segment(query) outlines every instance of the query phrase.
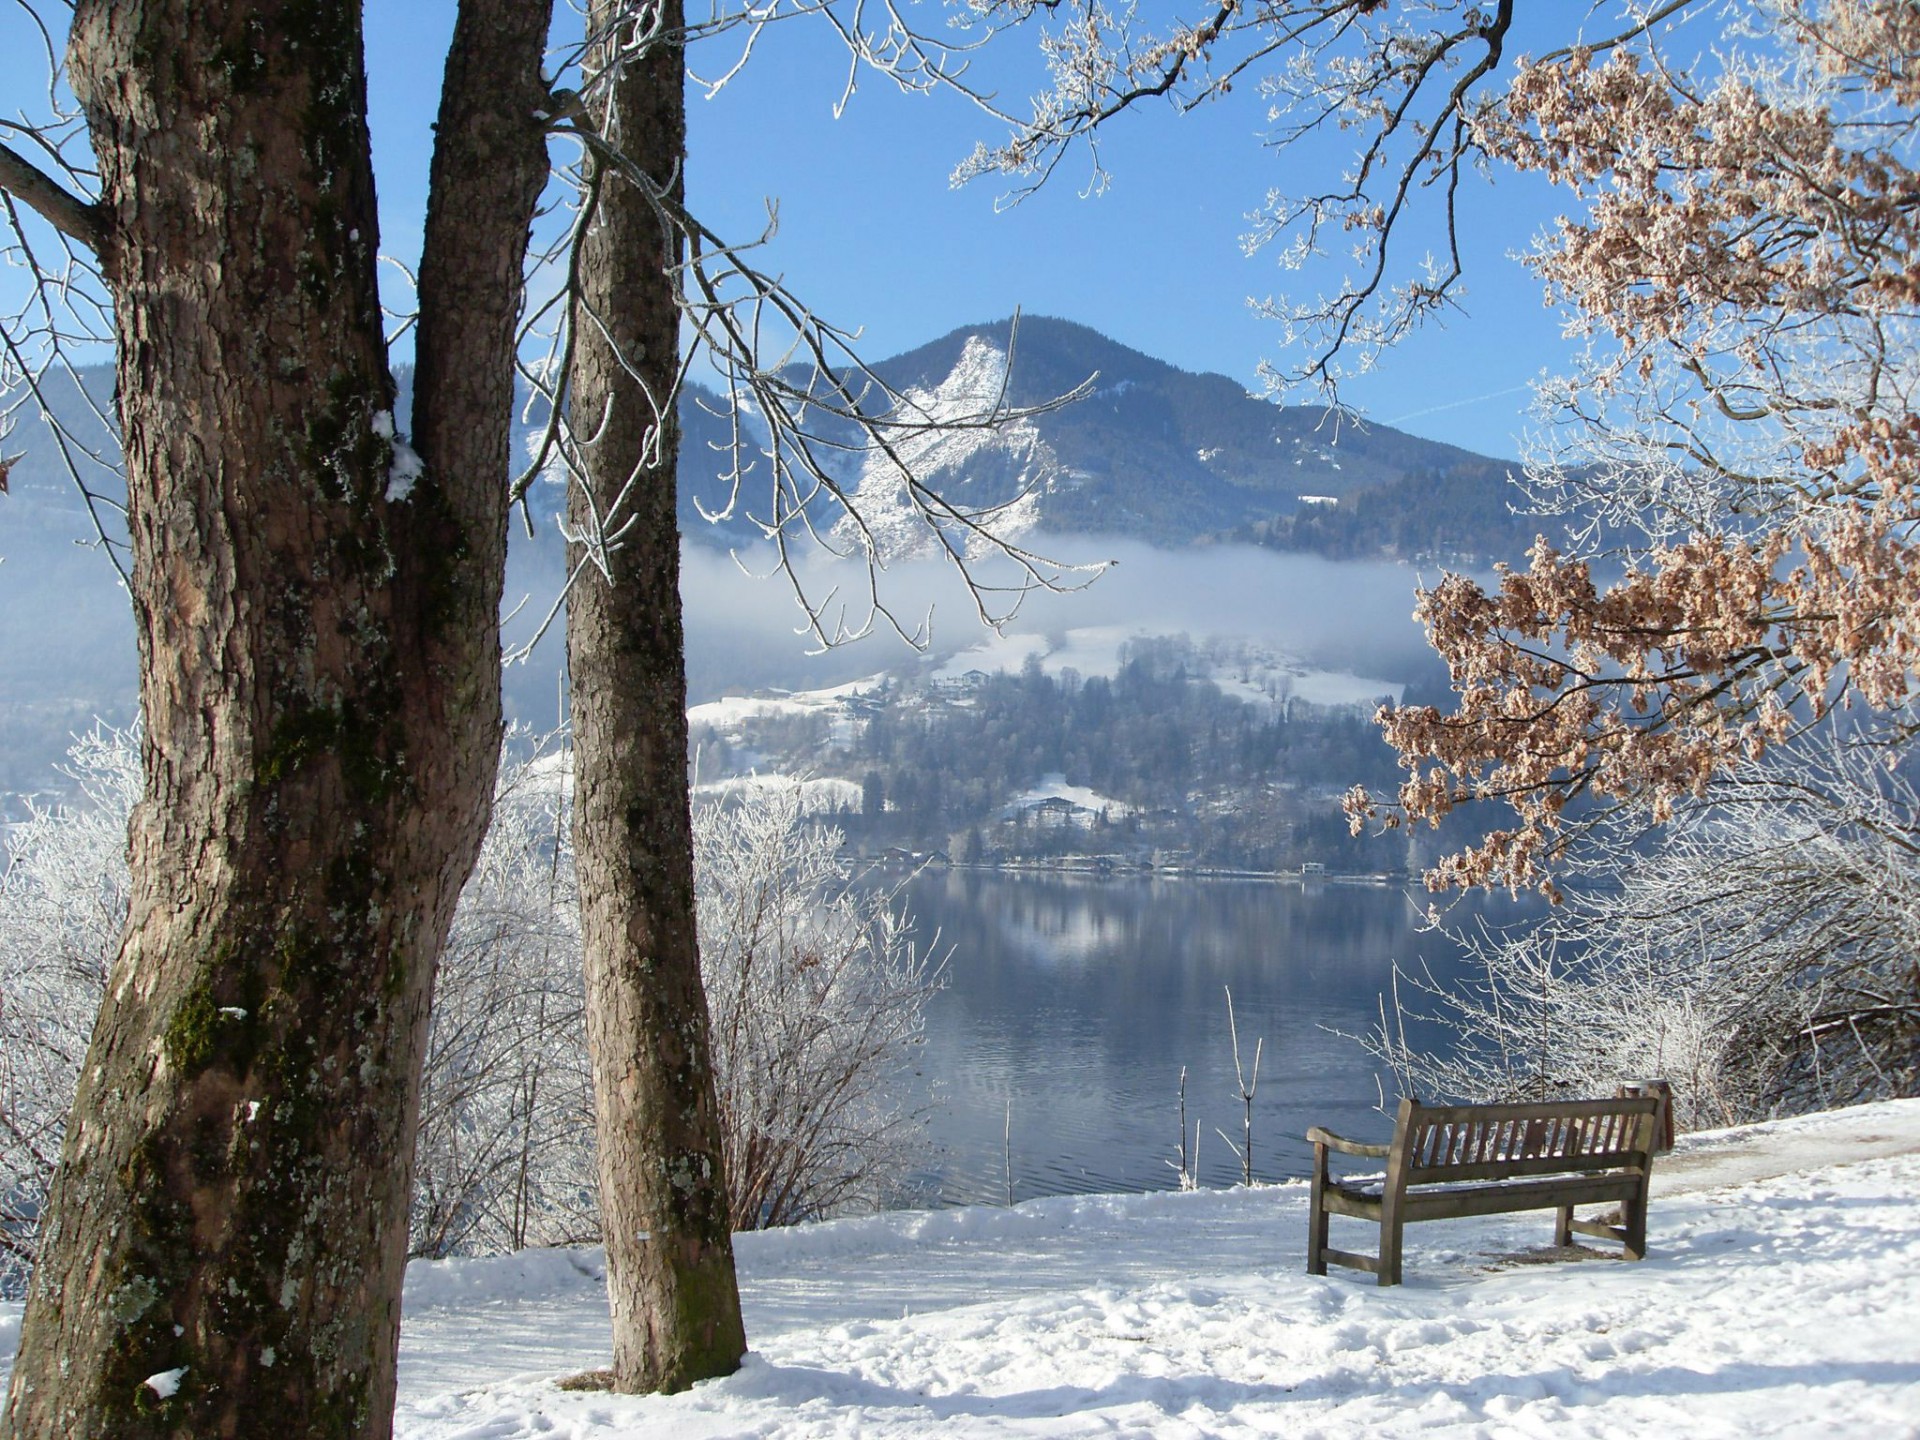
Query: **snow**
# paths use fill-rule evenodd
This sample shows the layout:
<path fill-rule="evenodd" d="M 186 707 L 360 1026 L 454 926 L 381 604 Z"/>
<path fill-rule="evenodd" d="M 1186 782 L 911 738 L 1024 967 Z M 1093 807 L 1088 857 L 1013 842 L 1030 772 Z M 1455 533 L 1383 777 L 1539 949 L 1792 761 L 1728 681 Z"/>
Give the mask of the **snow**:
<path fill-rule="evenodd" d="M 1104 809 L 1112 820 L 1122 819 L 1132 813 L 1132 807 L 1088 787 L 1068 784 L 1061 772 L 1052 772 L 1042 777 L 1039 784 L 1026 790 L 1002 808 L 1001 815 L 1008 816 L 1031 809 L 1048 800 L 1062 800 L 1090 816 Z"/>
<path fill-rule="evenodd" d="M 409 498 L 416 483 L 424 473 L 424 461 L 405 439 L 397 434 L 392 413 L 382 409 L 372 415 L 371 428 L 377 436 L 390 442 L 391 453 L 385 497 L 389 503 L 401 502 Z"/>
<path fill-rule="evenodd" d="M 901 472 L 900 463 L 922 483 L 969 509 L 977 508 L 960 473 L 984 453 L 1000 452 L 1013 472 L 1010 503 L 989 506 L 986 518 L 994 534 L 1009 541 L 1031 532 L 1039 522 L 1039 495 L 1060 477 L 1060 465 L 1030 418 L 1007 419 L 993 426 L 977 423 L 984 417 L 1003 413 L 1009 358 L 1005 350 L 980 336 L 968 337 L 951 373 L 933 389 L 911 388 L 905 392 L 890 442 L 900 464 L 878 452 L 866 455 L 854 485 L 854 501 L 882 560 L 938 553 L 938 547 L 913 502 Z M 861 532 L 849 518 L 836 529 L 841 540 L 857 544 Z M 968 541 L 968 552 L 978 558 L 985 548 Z"/>
<path fill-rule="evenodd" d="M 841 778 L 754 773 L 727 777 L 718 781 L 700 783 L 693 788 L 693 795 L 697 800 L 715 799 L 725 801 L 798 786 L 800 792 L 800 808 L 804 814 L 830 813 L 838 809 L 858 810 L 863 802 L 863 791 L 859 783 Z"/>
<path fill-rule="evenodd" d="M 1360 708 L 1370 710 L 1386 697 L 1398 702 L 1404 691 L 1404 685 L 1343 672 L 1311 671 L 1300 673 L 1293 678 L 1292 695 L 1297 699 L 1326 708 Z"/>
<path fill-rule="evenodd" d="M 1206 637 L 1204 644 L 1220 652 L 1209 671 L 1205 653 L 1189 656 L 1195 679 L 1209 679 L 1229 696 L 1257 706 L 1278 707 L 1290 698 L 1328 709 L 1355 709 L 1370 713 L 1383 698 L 1401 699 L 1405 685 L 1347 672 L 1319 669 L 1248 636 L 1220 635 Z M 998 635 L 956 653 L 933 672 L 934 680 L 954 680 L 972 671 L 1017 673 L 1031 657 L 1051 677 L 1071 668 L 1083 677 L 1119 675 L 1122 651 L 1129 642 L 1183 636 L 1182 630 L 1136 625 L 1078 626 L 1053 637 L 1019 631 Z"/>
<path fill-rule="evenodd" d="M 1345 672 L 1319 669 L 1249 636 L 1217 635 L 1208 637 L 1185 657 L 1195 680 L 1211 680 L 1227 695 L 1274 713 L 1292 699 L 1331 709 L 1353 709 L 1370 713 L 1384 697 L 1401 698 L 1402 684 Z M 1073 627 L 1054 635 L 1013 631 L 990 635 L 931 667 L 926 677 L 937 686 L 962 681 L 971 674 L 1019 674 L 1030 660 L 1045 674 L 1056 678 L 1070 669 L 1084 679 L 1118 676 L 1127 645 L 1158 638 L 1188 640 L 1183 630 L 1134 624 Z M 858 701 L 884 693 L 893 681 L 883 673 L 824 689 L 726 697 L 689 707 L 689 723 L 696 731 L 709 728 L 744 746 L 748 722 L 783 716 L 819 715 L 828 721 L 830 744 L 851 745 L 860 726 Z M 745 757 L 735 756 L 736 769 Z"/>
<path fill-rule="evenodd" d="M 389 504 L 407 500 L 425 469 L 424 462 L 406 441 L 396 438 L 392 443 L 392 452 L 385 495 Z"/>
<path fill-rule="evenodd" d="M 973 671 L 985 673 L 1019 673 L 1029 656 L 1045 661 L 1053 649 L 1053 642 L 1043 635 L 1029 633 L 1007 632 L 992 635 L 985 640 L 961 650 L 931 673 L 936 680 L 958 679 Z M 1092 672 L 1112 675 L 1113 669 Z"/>
<path fill-rule="evenodd" d="M 179 1367 L 151 1375 L 142 1383 L 161 1400 L 171 1399 L 177 1392 L 188 1367 Z"/>
<path fill-rule="evenodd" d="M 1304 1275 L 1305 1186 L 1043 1199 L 1012 1207 L 887 1214 L 736 1238 L 752 1353 L 740 1373 L 669 1398 L 562 1392 L 554 1379 L 608 1363 L 609 1346 L 599 1252 L 586 1249 L 412 1265 L 407 1277 L 397 1433 L 411 1440 L 548 1435 L 583 1440 L 672 1435 L 676 1440 L 955 1437 L 1525 1436 L 1920 1437 L 1920 1100 L 1909 1099 L 1687 1138 L 1656 1169 L 1649 1259 L 1636 1264 L 1551 1251 L 1547 1212 L 1411 1226 L 1403 1287 L 1381 1290 L 1359 1272 Z M 20 1311 L 0 1305 L 0 1350 L 10 1357 Z M 1336 1219 L 1336 1240 L 1365 1241 L 1359 1223 Z"/>
<path fill-rule="evenodd" d="M 754 696 L 729 696 L 689 707 L 688 721 L 693 727 L 709 726 L 722 732 L 734 731 L 747 720 L 782 715 L 802 715 L 835 711 L 844 707 L 847 702 L 885 689 L 890 681 L 885 674 L 876 675 L 825 689 Z"/>
<path fill-rule="evenodd" d="M 1112 678 L 1119 674 L 1121 648 L 1130 640 L 1147 638 L 1156 633 L 1169 635 L 1168 631 L 1152 632 L 1139 627 L 1102 626 L 1098 627 L 1077 627 L 1066 632 L 1050 654 L 1044 657 L 1043 669 L 1054 675 L 1071 668 L 1084 677 L 1101 676 Z"/>
<path fill-rule="evenodd" d="M 606 1363 L 608 1344 L 594 1253 L 414 1267 L 409 1275 L 399 1434 L 419 1440 L 472 1436 L 864 1437 L 1313 1436 L 1920 1436 L 1920 1101 L 1901 1101 L 1688 1140 L 1657 1179 L 1649 1260 L 1538 1263 L 1552 1223 L 1547 1213 L 1412 1226 L 1405 1286 L 1382 1291 L 1356 1272 L 1304 1275 L 1305 1187 L 1045 1199 L 1015 1207 L 888 1215 L 738 1238 L 752 1352 L 741 1373 L 677 1396 L 634 1398 L 560 1392 L 552 1377 Z"/>

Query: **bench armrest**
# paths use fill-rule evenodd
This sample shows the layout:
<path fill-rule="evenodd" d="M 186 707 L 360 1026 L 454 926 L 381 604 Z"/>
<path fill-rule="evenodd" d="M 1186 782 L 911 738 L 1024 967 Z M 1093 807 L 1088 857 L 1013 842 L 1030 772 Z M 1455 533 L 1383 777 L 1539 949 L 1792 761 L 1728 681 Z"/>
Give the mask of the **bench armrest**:
<path fill-rule="evenodd" d="M 1363 1157 L 1385 1159 L 1391 1156 L 1391 1145 L 1369 1144 L 1348 1140 L 1320 1127 L 1313 1127 L 1307 1134 L 1307 1140 L 1314 1145 L 1324 1145 L 1346 1154 Z"/>

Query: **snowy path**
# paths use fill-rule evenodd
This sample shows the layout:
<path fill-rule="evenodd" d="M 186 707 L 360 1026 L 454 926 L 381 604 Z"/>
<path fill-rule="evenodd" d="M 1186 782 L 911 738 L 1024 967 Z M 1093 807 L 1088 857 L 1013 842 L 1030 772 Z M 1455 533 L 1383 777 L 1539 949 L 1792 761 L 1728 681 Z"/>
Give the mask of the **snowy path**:
<path fill-rule="evenodd" d="M 1689 1139 L 1657 1176 L 1650 1260 L 1537 1263 L 1552 1226 L 1546 1213 L 1412 1227 L 1404 1287 L 1382 1291 L 1357 1273 L 1304 1276 L 1305 1187 L 1125 1197 L 1057 1197 L 1016 1207 L 880 1216 L 739 1239 L 752 1354 L 741 1374 L 672 1398 L 563 1394 L 551 1377 L 607 1361 L 605 1302 L 591 1251 L 414 1266 L 409 1277 L 398 1432 L 409 1440 L 767 1437 L 1189 1437 L 1402 1435 L 1735 1438 L 1826 1435 L 1920 1439 L 1920 1101 L 1904 1101 Z M 0 1306 L 0 1350 L 10 1351 L 19 1310 Z"/>
<path fill-rule="evenodd" d="M 555 1258 L 416 1268 L 403 1359 L 401 1433 L 416 1440 L 532 1436 L 782 1437 L 1399 1435 L 1758 1436 L 1920 1436 L 1920 1100 L 1690 1139 L 1660 1176 L 1650 1261 L 1535 1264 L 1551 1223 L 1544 1213 L 1410 1229 L 1407 1286 L 1383 1292 L 1353 1273 L 1315 1280 L 1302 1274 L 1305 1188 L 1128 1197 L 1058 1197 L 1017 1207 L 878 1217 L 740 1240 L 743 1288 L 755 1350 L 742 1374 L 676 1398 L 630 1399 L 558 1393 L 545 1377 L 606 1361 L 605 1303 L 593 1277 Z"/>

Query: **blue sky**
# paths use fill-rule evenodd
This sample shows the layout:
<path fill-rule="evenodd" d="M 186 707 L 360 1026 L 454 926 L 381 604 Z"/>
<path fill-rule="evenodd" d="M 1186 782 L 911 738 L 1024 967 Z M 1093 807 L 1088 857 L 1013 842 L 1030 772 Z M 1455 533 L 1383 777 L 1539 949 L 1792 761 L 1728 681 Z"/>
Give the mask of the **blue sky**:
<path fill-rule="evenodd" d="M 838 41 L 814 16 L 774 26 L 745 70 L 714 100 L 691 95 L 689 188 L 694 207 L 720 233 L 743 238 L 761 230 L 768 200 L 779 202 L 781 231 L 761 259 L 830 321 L 864 329 L 867 354 L 881 359 L 967 324 L 1024 312 L 1074 319 L 1181 368 L 1222 372 L 1253 387 L 1259 362 L 1282 359 L 1280 327 L 1253 315 L 1247 303 L 1307 282 L 1240 248 L 1248 214 L 1272 186 L 1323 180 L 1343 157 L 1334 148 L 1280 155 L 1262 146 L 1263 109 L 1253 89 L 1186 116 L 1160 106 L 1121 118 L 1102 149 L 1112 184 L 1103 196 L 1083 196 L 1087 166 L 1070 160 L 1042 192 L 1006 209 L 992 179 L 953 189 L 947 177 L 978 140 L 999 140 L 998 124 L 954 95 L 902 95 L 883 77 L 867 74 L 842 117 L 833 115 L 847 69 Z M 1468 313 L 1411 341 L 1345 394 L 1373 419 L 1496 455 L 1514 454 L 1532 377 L 1558 364 L 1563 347 L 1534 281 L 1510 258 L 1552 214 L 1551 196 L 1507 176 L 1470 193 Z M 411 263 L 418 253 L 432 121 L 454 0 L 367 0 L 367 37 L 384 249 Z M 1003 35 L 974 73 L 1016 111 L 1041 79 L 1032 33 Z M 40 67 L 16 10 L 1 25 L 0 84 L 15 106 L 36 99 Z M 694 68 L 724 68 L 721 56 L 694 56 Z M 936 25 L 945 11 L 932 3 L 921 8 Z"/>
<path fill-rule="evenodd" d="M 1270 187 L 1341 162 L 1338 153 L 1278 155 L 1261 143 L 1263 109 L 1253 92 L 1184 116 L 1162 106 L 1124 117 L 1102 142 L 1111 184 L 1101 196 L 1083 195 L 1088 166 L 1070 160 L 1044 190 L 1011 207 L 996 204 L 1006 188 L 989 179 L 954 189 L 949 172 L 979 141 L 1000 139 L 999 124 L 955 95 L 903 95 L 886 78 L 868 73 L 841 117 L 833 115 L 847 69 L 843 50 L 829 28 L 808 17 L 772 28 L 742 73 L 712 100 L 690 92 L 689 192 L 696 210 L 723 235 L 758 234 L 770 200 L 779 202 L 780 232 L 762 259 L 829 320 L 863 328 L 869 355 L 883 357 L 1014 309 L 1077 320 L 1181 368 L 1221 372 L 1254 387 L 1260 361 L 1280 358 L 1280 327 L 1253 314 L 1247 302 L 1302 282 L 1265 256 L 1242 253 L 1248 215 Z M 1538 286 L 1510 257 L 1552 213 L 1539 188 L 1508 177 L 1475 187 L 1468 314 L 1411 342 L 1346 394 L 1374 419 L 1492 454 L 1513 455 L 1532 380 L 1562 353 L 1557 321 L 1541 306 Z M 373 113 L 388 246 L 417 245 L 436 70 L 451 23 L 451 0 L 373 0 L 367 13 Z M 1017 110 L 1041 81 L 1033 34 L 1003 35 L 973 72 Z M 718 54 L 693 59 L 694 70 L 723 68 Z"/>

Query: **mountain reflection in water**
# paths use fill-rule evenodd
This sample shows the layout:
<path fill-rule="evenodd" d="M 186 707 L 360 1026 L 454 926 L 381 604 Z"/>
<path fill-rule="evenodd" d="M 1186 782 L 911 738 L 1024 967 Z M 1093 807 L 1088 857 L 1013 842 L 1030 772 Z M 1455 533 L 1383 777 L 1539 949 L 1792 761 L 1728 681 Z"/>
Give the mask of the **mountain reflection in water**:
<path fill-rule="evenodd" d="M 946 987 L 929 1006 L 926 1041 L 914 1067 L 934 1088 L 930 1160 L 920 1177 L 923 1204 L 999 1203 L 1006 1199 L 1005 1135 L 1009 1097 L 1014 1196 L 1161 1189 L 1176 1185 L 1178 1074 L 1187 1066 L 1188 1144 L 1199 1121 L 1199 1180 L 1209 1188 L 1238 1182 L 1241 1164 L 1218 1130 L 1240 1142 L 1242 1119 L 1224 993 L 1232 990 L 1244 1064 L 1264 1040 L 1252 1129 L 1256 1180 L 1303 1177 L 1311 1164 L 1306 1128 L 1317 1123 L 1358 1139 L 1383 1139 L 1390 1131 L 1372 1061 L 1351 1038 L 1375 1026 L 1394 965 L 1452 983 L 1463 971 L 1461 951 L 1447 936 L 1419 928 L 1424 892 L 1329 882 L 1119 879 L 951 870 L 923 873 L 908 884 L 904 898 L 922 942 L 936 931 L 947 960 Z M 1540 914 L 1538 905 L 1475 896 L 1449 912 L 1449 925 L 1524 923 Z"/>

